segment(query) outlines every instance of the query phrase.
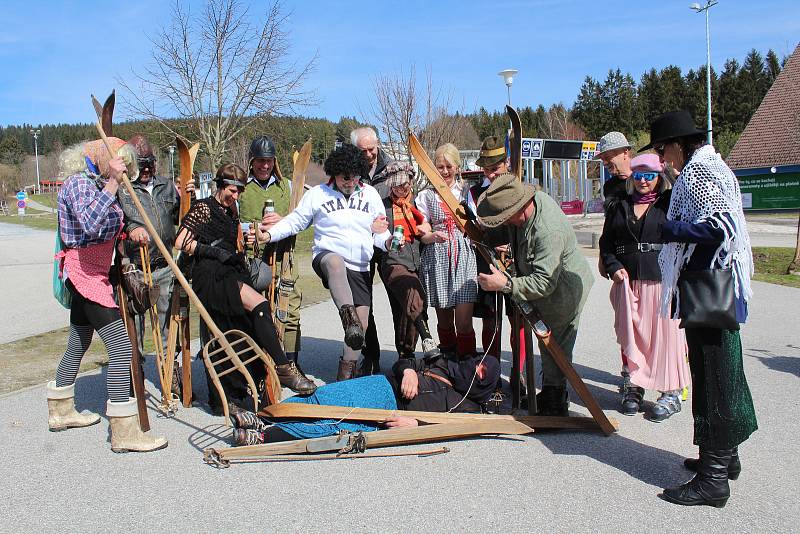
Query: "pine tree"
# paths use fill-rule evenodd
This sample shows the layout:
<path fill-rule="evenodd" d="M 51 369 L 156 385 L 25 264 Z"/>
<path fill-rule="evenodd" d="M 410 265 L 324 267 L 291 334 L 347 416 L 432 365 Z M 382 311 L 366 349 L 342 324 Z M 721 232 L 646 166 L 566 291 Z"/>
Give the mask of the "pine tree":
<path fill-rule="evenodd" d="M 766 56 L 765 65 L 766 74 L 768 83 L 770 87 L 780 73 L 782 69 L 776 53 L 770 48 Z"/>

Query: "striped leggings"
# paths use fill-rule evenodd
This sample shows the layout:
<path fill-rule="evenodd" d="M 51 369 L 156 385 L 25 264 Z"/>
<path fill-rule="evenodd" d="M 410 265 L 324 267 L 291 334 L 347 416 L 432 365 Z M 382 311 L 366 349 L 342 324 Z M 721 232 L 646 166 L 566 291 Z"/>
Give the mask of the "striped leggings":
<path fill-rule="evenodd" d="M 93 332 L 97 331 L 107 349 L 109 360 L 107 371 L 107 388 L 109 400 L 113 402 L 127 402 L 130 397 L 130 376 L 131 344 L 118 309 L 105 307 L 86 299 L 68 282 L 67 286 L 74 293 L 70 313 L 70 327 L 67 347 L 57 369 L 56 378 L 56 387 L 70 386 L 75 382 L 82 358 L 91 344 Z"/>

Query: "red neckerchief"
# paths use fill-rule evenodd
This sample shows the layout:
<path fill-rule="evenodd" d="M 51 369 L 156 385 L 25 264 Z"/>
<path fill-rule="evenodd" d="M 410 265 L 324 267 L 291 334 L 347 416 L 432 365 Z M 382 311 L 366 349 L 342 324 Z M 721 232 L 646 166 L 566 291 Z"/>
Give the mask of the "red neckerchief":
<path fill-rule="evenodd" d="M 422 220 L 421 215 L 411 203 L 410 199 L 412 195 L 408 194 L 405 198 L 400 199 L 391 194 L 391 200 L 393 207 L 393 216 L 394 224 L 403 226 L 405 237 L 407 242 L 413 242 L 413 239 L 419 236 L 419 232 L 417 226 L 417 220 Z"/>

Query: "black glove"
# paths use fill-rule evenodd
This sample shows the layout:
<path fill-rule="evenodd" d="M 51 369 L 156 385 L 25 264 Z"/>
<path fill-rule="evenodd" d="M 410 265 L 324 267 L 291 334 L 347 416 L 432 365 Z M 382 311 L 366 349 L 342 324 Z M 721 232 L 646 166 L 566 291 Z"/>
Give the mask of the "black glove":
<path fill-rule="evenodd" d="M 219 247 L 198 243 L 193 254 L 198 257 L 214 259 L 224 264 L 235 263 L 235 255 L 230 252 Z"/>

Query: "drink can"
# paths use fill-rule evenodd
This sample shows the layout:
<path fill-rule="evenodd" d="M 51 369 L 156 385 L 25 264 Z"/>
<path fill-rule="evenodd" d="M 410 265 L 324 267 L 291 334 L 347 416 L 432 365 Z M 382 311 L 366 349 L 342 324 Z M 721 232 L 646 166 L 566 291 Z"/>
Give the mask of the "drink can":
<path fill-rule="evenodd" d="M 394 229 L 392 242 L 391 243 L 391 250 L 395 251 L 399 250 L 404 238 L 404 231 L 403 226 L 397 225 Z"/>

